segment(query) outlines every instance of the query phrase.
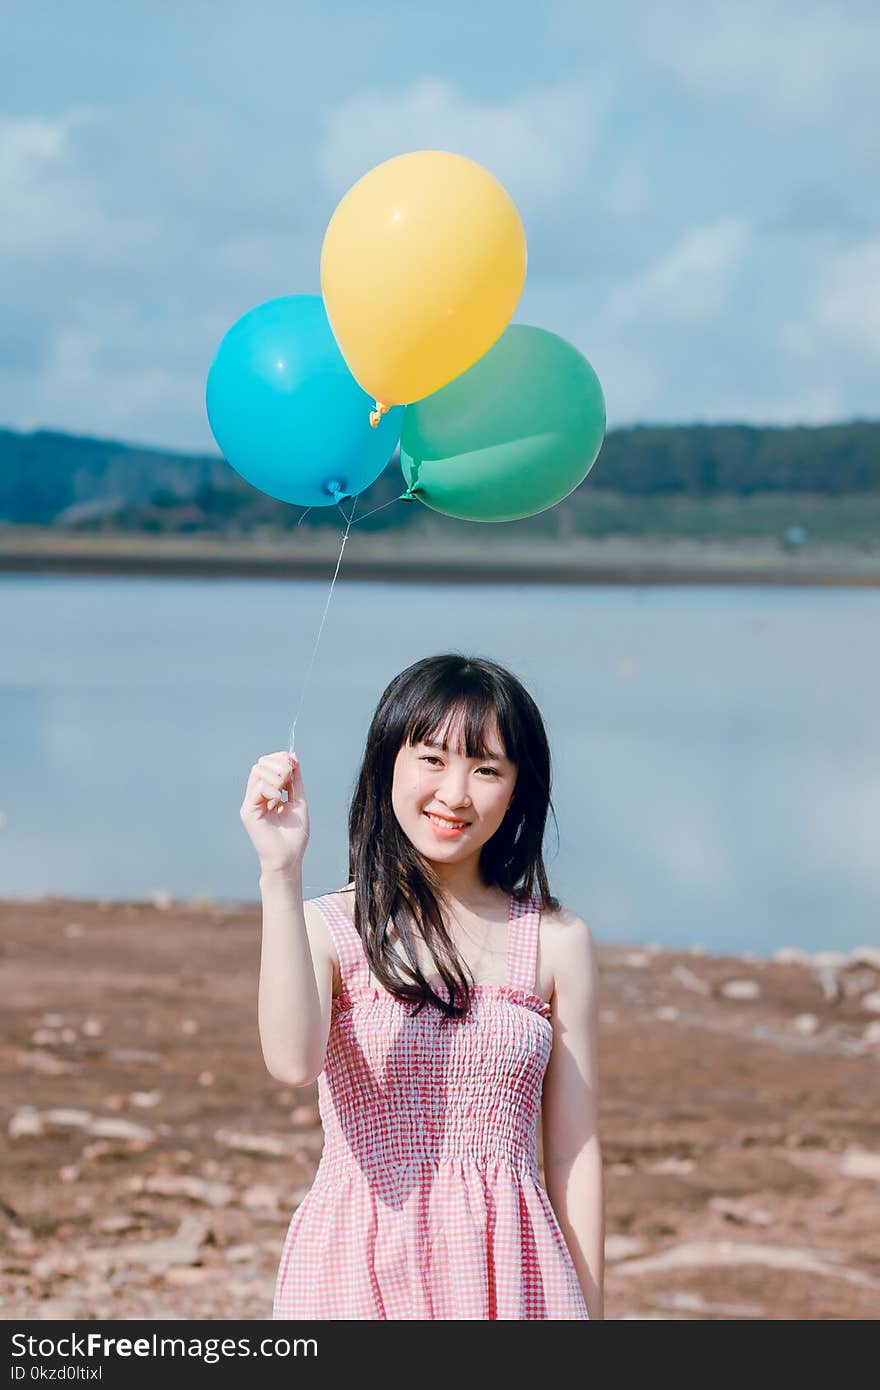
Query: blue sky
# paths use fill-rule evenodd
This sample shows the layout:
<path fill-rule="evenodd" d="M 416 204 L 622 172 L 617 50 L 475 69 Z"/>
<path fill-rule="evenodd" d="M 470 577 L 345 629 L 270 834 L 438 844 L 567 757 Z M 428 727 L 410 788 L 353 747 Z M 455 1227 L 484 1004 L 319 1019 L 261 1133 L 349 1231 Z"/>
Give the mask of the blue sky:
<path fill-rule="evenodd" d="M 0 50 L 0 424 L 22 429 L 46 427 L 171 447 L 216 452 L 204 411 L 204 377 L 223 332 L 247 309 L 276 295 L 319 291 L 320 242 L 335 205 L 351 183 L 379 161 L 414 148 L 450 148 L 480 161 L 501 179 L 519 206 L 529 243 L 529 278 L 515 318 L 560 332 L 589 357 L 606 390 L 609 424 L 735 420 L 781 424 L 877 417 L 880 358 L 880 8 L 873 4 L 741 0 L 737 3 L 556 3 L 332 3 L 129 0 L 122 4 L 4 0 Z"/>

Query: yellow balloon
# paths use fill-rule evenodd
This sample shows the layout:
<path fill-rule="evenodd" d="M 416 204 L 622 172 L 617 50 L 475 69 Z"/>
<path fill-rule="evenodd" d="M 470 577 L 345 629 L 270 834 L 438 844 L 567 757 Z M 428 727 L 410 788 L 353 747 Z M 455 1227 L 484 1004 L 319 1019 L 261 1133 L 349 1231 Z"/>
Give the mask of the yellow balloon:
<path fill-rule="evenodd" d="M 327 227 L 321 253 L 321 288 L 330 324 L 353 377 L 377 402 L 377 411 L 423 399 L 461 374 L 488 351 L 507 326 L 523 291 L 527 261 L 525 234 L 516 206 L 500 182 L 477 162 L 450 152 L 429 149 L 397 156 L 368 171 L 342 198 Z"/>

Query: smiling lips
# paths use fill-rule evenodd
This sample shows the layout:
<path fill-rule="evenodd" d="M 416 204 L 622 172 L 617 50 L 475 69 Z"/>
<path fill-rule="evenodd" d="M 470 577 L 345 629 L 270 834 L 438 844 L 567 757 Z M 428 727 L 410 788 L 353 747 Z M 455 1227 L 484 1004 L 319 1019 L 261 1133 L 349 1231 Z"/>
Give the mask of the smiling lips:
<path fill-rule="evenodd" d="M 456 820 L 427 811 L 423 813 L 429 821 L 437 834 L 443 837 L 450 837 L 460 834 L 470 823 L 466 821 Z"/>

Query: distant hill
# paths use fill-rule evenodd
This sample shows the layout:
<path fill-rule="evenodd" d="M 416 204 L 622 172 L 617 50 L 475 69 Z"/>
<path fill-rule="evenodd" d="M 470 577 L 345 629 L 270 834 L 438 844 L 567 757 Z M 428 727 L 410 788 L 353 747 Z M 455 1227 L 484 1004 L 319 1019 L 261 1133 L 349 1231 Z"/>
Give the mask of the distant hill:
<path fill-rule="evenodd" d="M 744 527 L 755 531 L 802 520 L 803 515 L 846 518 L 846 539 L 880 532 L 880 422 L 855 422 L 814 428 L 754 427 L 742 425 L 644 426 L 610 431 L 595 467 L 574 494 L 552 511 L 516 524 L 526 533 L 572 535 L 673 529 L 688 535 L 721 528 L 732 534 Z M 166 531 L 218 530 L 240 534 L 258 527 L 288 528 L 298 524 L 303 510 L 272 500 L 248 485 L 219 455 L 198 456 L 46 431 L 0 430 L 0 522 L 81 529 Z M 403 504 L 384 508 L 364 523 L 364 529 L 384 530 L 436 524 L 472 529 L 473 523 L 454 523 L 419 506 Z M 357 503 L 360 515 L 393 500 L 403 488 L 398 462 L 394 461 Z M 301 523 L 306 526 L 340 525 L 336 507 L 311 509 Z"/>

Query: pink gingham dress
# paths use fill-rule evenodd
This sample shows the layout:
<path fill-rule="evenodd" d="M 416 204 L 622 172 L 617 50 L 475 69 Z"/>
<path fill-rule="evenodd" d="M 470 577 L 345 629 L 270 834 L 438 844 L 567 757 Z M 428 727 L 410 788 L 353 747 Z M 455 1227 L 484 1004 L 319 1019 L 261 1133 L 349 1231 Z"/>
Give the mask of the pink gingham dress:
<path fill-rule="evenodd" d="M 313 900 L 328 922 L 340 966 L 341 993 L 334 999 L 325 1064 L 317 1085 L 325 1145 L 313 1184 L 289 1223 L 276 1280 L 272 1319 L 406 1320 L 585 1319 L 589 1316 L 570 1253 L 538 1171 L 536 1142 L 543 1080 L 552 1046 L 551 1007 L 534 992 L 540 920 L 539 904 L 510 899 L 506 984 L 476 985 L 468 1018 L 451 1020 L 430 1004 L 418 1015 L 384 988 L 371 986 L 368 958 L 351 919 L 329 894 Z"/>

